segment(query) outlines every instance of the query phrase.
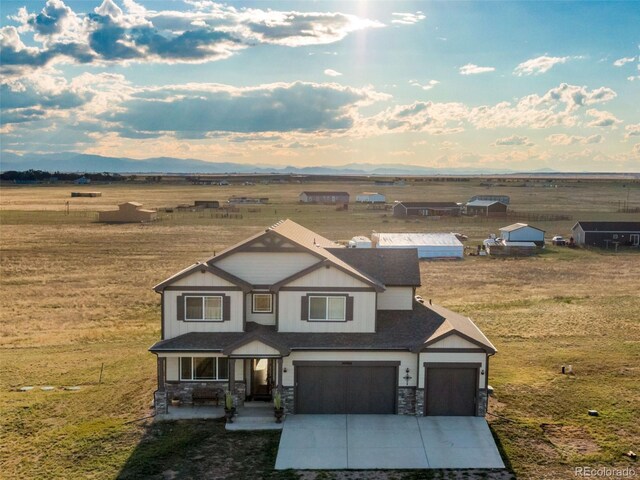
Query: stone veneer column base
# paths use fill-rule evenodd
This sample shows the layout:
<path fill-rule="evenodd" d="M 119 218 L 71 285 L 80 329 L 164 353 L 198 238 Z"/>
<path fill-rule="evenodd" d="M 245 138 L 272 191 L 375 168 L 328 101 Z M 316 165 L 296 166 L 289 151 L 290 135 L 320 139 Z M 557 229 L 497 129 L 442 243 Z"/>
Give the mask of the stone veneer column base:
<path fill-rule="evenodd" d="M 424 389 L 418 388 L 416 389 L 415 398 L 415 407 L 416 411 L 415 412 L 416 416 L 424 416 L 425 405 L 424 404 Z"/>
<path fill-rule="evenodd" d="M 282 388 L 281 399 L 285 414 L 295 414 L 295 391 L 294 387 L 287 387 L 283 386 Z"/>
<path fill-rule="evenodd" d="M 479 389 L 478 396 L 478 407 L 477 416 L 479 416 L 483 417 L 486 415 L 488 398 L 486 389 Z"/>
<path fill-rule="evenodd" d="M 397 394 L 397 413 L 403 415 L 416 415 L 416 387 L 398 387 Z"/>
<path fill-rule="evenodd" d="M 166 391 L 155 391 L 154 394 L 154 405 L 156 414 L 166 414 L 168 411 L 168 396 Z"/>

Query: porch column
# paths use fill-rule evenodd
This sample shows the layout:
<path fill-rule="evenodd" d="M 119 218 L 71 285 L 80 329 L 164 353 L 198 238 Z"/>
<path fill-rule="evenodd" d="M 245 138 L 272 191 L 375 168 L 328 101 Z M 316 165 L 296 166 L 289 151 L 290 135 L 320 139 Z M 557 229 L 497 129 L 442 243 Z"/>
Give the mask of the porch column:
<path fill-rule="evenodd" d="M 283 366 L 283 359 L 284 358 L 280 357 L 277 360 L 277 389 L 278 393 L 282 394 L 282 388 Z"/>
<path fill-rule="evenodd" d="M 158 386 L 157 390 L 164 392 L 165 390 L 165 367 L 166 359 L 158 356 L 157 359 L 157 386 Z"/>
<path fill-rule="evenodd" d="M 229 358 L 229 391 L 232 395 L 234 394 L 235 386 L 235 359 L 233 358 Z"/>

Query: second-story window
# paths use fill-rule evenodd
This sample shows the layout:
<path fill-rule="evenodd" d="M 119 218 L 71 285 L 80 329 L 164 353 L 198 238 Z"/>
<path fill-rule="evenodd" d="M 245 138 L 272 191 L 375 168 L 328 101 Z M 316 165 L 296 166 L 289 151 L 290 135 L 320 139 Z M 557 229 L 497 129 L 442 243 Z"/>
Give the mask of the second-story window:
<path fill-rule="evenodd" d="M 185 296 L 185 319 L 192 321 L 223 321 L 223 313 L 222 296 Z"/>
<path fill-rule="evenodd" d="M 252 313 L 273 313 L 272 294 L 268 294 L 253 294 L 253 298 Z"/>
<path fill-rule="evenodd" d="M 308 321 L 346 321 L 346 296 L 309 296 L 309 312 Z"/>

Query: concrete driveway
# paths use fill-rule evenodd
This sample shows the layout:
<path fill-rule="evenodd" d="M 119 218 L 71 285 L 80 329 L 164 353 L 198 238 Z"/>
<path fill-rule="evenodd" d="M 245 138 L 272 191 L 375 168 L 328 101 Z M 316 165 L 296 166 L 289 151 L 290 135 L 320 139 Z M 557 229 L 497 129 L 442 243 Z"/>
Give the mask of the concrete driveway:
<path fill-rule="evenodd" d="M 505 468 L 500 456 L 485 419 L 480 417 L 417 417 L 397 415 L 288 415 L 284 425 L 275 466 L 277 470 L 290 469 L 354 469 Z"/>

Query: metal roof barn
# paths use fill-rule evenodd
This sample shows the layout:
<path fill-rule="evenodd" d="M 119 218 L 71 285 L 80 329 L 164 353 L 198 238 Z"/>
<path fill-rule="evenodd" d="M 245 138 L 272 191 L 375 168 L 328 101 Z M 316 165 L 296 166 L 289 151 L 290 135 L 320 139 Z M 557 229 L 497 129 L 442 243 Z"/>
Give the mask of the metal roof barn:
<path fill-rule="evenodd" d="M 463 244 L 451 233 L 374 233 L 372 236 L 373 245 L 377 248 L 417 248 L 419 258 L 463 258 L 464 248 Z"/>

